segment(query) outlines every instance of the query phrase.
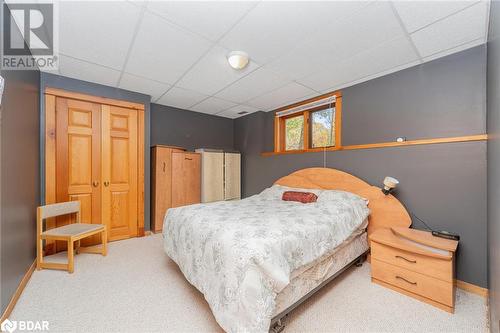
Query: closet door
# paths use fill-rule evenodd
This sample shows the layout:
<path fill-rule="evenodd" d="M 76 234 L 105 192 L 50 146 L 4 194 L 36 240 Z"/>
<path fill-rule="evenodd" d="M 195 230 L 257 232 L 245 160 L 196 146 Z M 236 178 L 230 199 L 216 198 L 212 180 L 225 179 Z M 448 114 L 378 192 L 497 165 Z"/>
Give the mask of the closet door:
<path fill-rule="evenodd" d="M 241 169 L 240 153 L 225 153 L 224 160 L 225 183 L 224 184 L 225 192 L 224 199 L 227 200 L 240 199 L 241 195 L 241 181 L 240 177 Z"/>
<path fill-rule="evenodd" d="M 172 207 L 176 207 L 198 203 L 200 203 L 201 195 L 201 161 L 200 154 L 196 153 L 174 152 L 172 154 Z"/>
<path fill-rule="evenodd" d="M 102 220 L 108 224 L 108 236 L 110 240 L 117 240 L 137 236 L 138 212 L 138 190 L 137 186 L 138 172 L 137 157 L 138 153 L 137 130 L 137 110 L 107 105 L 103 105 L 101 110 L 102 118 L 102 167 L 101 172 L 103 184 L 102 201 Z"/>
<path fill-rule="evenodd" d="M 56 182 L 56 201 L 60 202 L 77 200 L 81 202 L 81 222 L 101 224 L 101 180 L 100 176 L 101 170 L 101 150 L 100 105 L 93 103 L 57 97 L 56 102 L 56 131 L 57 135 L 56 146 L 57 161 L 56 166 L 57 182 L 54 178 L 46 180 Z M 71 215 L 56 218 L 56 226 L 61 226 L 70 223 Z M 98 242 L 101 237 L 98 235 L 81 240 L 84 246 Z M 66 245 L 62 242 L 57 242 L 57 251 L 65 250 Z"/>

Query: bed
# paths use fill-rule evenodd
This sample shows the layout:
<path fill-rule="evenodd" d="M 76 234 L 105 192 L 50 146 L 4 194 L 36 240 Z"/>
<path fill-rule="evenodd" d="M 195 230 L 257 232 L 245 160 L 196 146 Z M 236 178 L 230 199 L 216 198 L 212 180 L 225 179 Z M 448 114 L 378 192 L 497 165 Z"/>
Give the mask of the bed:
<path fill-rule="evenodd" d="M 395 226 L 407 226 L 411 224 L 409 215 L 399 201 L 391 195 L 386 196 L 377 188 L 352 175 L 338 170 L 326 168 L 309 168 L 297 171 L 276 181 L 274 185 L 260 194 L 238 201 L 194 205 L 170 209 L 165 217 L 163 231 L 165 252 L 180 268 L 187 280 L 202 292 L 220 326 L 227 332 L 267 332 L 272 328 L 278 331 L 282 326 L 281 319 L 302 302 L 353 264 L 361 261 L 368 251 L 367 235 L 377 228 Z M 305 204 L 280 200 L 282 193 L 291 189 L 299 189 L 317 194 L 318 202 Z"/>

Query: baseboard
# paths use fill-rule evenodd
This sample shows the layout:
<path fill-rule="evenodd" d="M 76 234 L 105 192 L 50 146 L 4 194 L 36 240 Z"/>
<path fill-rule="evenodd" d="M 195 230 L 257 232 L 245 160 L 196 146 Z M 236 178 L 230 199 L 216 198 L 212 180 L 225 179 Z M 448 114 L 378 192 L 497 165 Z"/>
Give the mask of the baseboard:
<path fill-rule="evenodd" d="M 489 293 L 488 289 L 469 283 L 459 280 L 455 280 L 455 285 L 456 287 L 474 294 L 480 295 L 481 296 L 487 298 Z"/>
<path fill-rule="evenodd" d="M 36 258 L 35 260 L 31 265 L 28 270 L 23 277 L 19 285 L 8 304 L 4 312 L 0 318 L 0 323 L 2 322 L 9 317 L 13 310 L 26 285 L 30 279 L 36 267 Z"/>

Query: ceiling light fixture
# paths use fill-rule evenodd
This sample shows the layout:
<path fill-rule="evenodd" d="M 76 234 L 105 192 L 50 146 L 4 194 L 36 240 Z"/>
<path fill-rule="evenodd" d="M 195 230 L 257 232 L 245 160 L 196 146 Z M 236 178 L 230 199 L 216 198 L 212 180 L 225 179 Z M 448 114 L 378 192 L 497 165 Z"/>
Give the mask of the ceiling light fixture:
<path fill-rule="evenodd" d="M 249 58 L 248 54 L 242 51 L 232 51 L 232 52 L 228 54 L 227 59 L 231 67 L 237 70 L 241 70 L 245 68 L 248 64 L 249 62 Z"/>

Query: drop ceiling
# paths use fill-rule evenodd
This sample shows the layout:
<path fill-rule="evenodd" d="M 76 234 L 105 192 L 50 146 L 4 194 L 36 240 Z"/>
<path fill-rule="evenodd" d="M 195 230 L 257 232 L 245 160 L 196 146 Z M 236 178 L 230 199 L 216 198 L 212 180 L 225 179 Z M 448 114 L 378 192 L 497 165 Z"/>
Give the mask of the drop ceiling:
<path fill-rule="evenodd" d="M 268 111 L 300 100 L 345 87 L 486 43 L 489 6 L 488 1 L 415 1 L 265 2 L 159 2 L 59 2 L 59 30 L 60 66 L 56 74 L 151 95 L 151 102 L 235 119 L 242 112 Z M 226 61 L 226 55 L 233 50 L 247 51 L 251 59 L 249 66 L 241 71 L 233 70 Z"/>

